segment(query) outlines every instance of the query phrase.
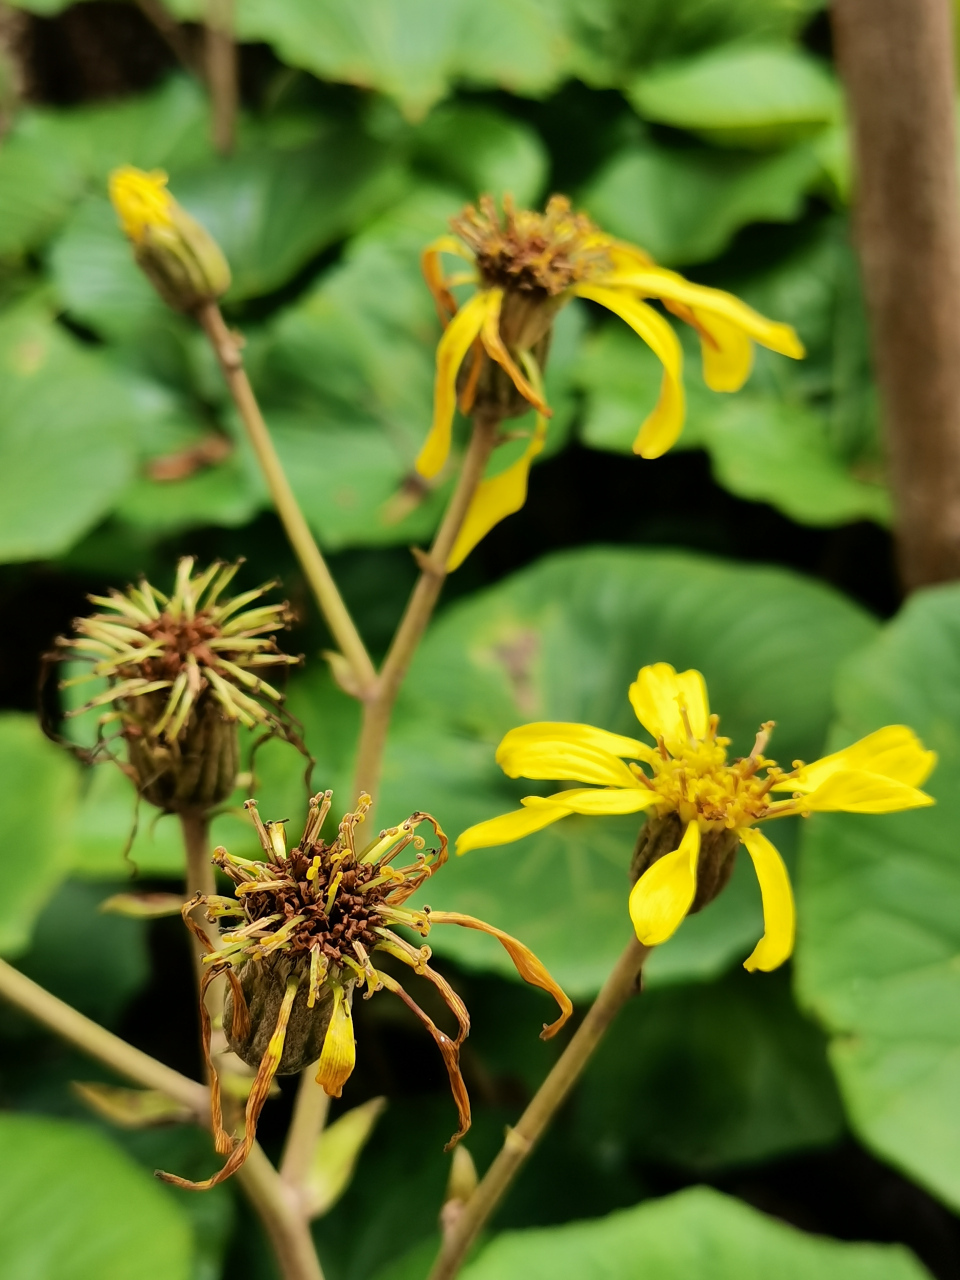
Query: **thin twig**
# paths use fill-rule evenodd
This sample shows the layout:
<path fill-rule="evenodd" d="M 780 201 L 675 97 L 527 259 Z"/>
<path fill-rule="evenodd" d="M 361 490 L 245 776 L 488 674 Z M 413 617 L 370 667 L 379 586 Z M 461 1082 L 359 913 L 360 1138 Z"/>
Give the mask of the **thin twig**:
<path fill-rule="evenodd" d="M 421 572 L 381 669 L 374 697 L 365 701 L 355 775 L 354 796 L 364 791 L 376 798 L 388 729 L 397 695 L 434 610 L 447 574 L 446 565 L 497 438 L 501 419 L 498 415 L 478 416 L 474 420 L 472 435 L 457 484 L 428 556 L 421 558 Z"/>
<path fill-rule="evenodd" d="M 189 37 L 180 25 L 165 8 L 161 0 L 136 0 L 137 6 L 175 55 L 185 70 L 192 74 L 197 75 L 197 61 Z"/>
<path fill-rule="evenodd" d="M 446 1236 L 428 1280 L 451 1280 L 459 1271 L 476 1236 L 496 1208 L 519 1169 L 578 1079 L 589 1059 L 618 1011 L 637 990 L 642 967 L 650 949 L 633 938 L 621 955 L 603 987 L 561 1056 L 524 1112 L 516 1127 L 508 1130 L 503 1146 Z"/>
<path fill-rule="evenodd" d="M 236 120 L 239 97 L 237 48 L 234 31 L 234 0 L 207 0 L 205 38 L 206 70 L 212 110 L 212 137 L 215 148 L 222 155 L 229 155 L 235 144 Z"/>
<path fill-rule="evenodd" d="M 198 318 L 212 346 L 265 478 L 278 515 L 336 643 L 352 670 L 359 697 L 375 687 L 377 673 L 297 502 L 276 451 L 243 366 L 238 342 L 228 330 L 218 306 L 212 302 L 199 309 Z"/>
<path fill-rule="evenodd" d="M 203 1127 L 210 1127 L 210 1106 L 208 1089 L 133 1047 L 45 990 L 4 961 L 0 959 L 0 996 L 89 1056 L 101 1062 L 135 1084 L 154 1089 L 189 1109 Z M 237 1176 L 274 1245 L 285 1280 L 324 1280 L 308 1228 L 261 1148 L 255 1143 L 247 1160 Z"/>

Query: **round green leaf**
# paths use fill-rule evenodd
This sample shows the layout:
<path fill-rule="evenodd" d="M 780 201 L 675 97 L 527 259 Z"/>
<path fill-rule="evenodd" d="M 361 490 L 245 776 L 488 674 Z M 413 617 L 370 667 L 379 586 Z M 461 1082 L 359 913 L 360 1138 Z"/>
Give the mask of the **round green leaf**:
<path fill-rule="evenodd" d="M 461 185 L 472 200 L 486 192 L 498 197 L 510 193 L 519 207 L 529 206 L 541 196 L 547 175 L 549 158 L 544 145 L 535 131 L 517 119 L 487 107 L 455 103 L 436 108 L 414 134 L 414 158 L 421 166 Z"/>
<path fill-rule="evenodd" d="M 640 665 L 657 661 L 703 670 L 734 754 L 747 754 L 760 722 L 772 718 L 778 722 L 771 749 L 780 759 L 814 758 L 824 745 L 835 665 L 874 633 L 874 624 L 859 608 L 817 583 L 783 571 L 737 566 L 694 555 L 624 550 L 584 550 L 549 558 L 448 610 L 430 631 L 411 669 L 387 754 L 379 821 L 394 821 L 417 808 L 431 810 L 452 837 L 471 824 L 517 807 L 521 795 L 554 790 L 550 783 L 510 782 L 494 764 L 494 751 L 501 736 L 516 724 L 543 719 L 580 721 L 635 735 L 639 729 L 626 695 Z M 640 818 L 583 818 L 575 815 L 517 844 L 473 852 L 445 866 L 424 894 L 432 906 L 472 913 L 523 938 L 572 994 L 586 996 L 597 990 L 629 935 L 627 869 Z M 736 957 L 745 957 L 762 931 L 755 885 L 746 865 L 740 881 L 679 931 L 649 962 L 650 979 L 715 975 Z M 430 943 L 469 964 L 507 969 L 490 940 L 464 930 L 436 928 Z M 778 842 L 790 837 L 782 827 L 769 833 Z"/>
<path fill-rule="evenodd" d="M 960 861 L 956 836 L 960 819 L 960 587 L 951 586 L 919 592 L 867 649 L 851 658 L 838 675 L 835 745 L 845 744 L 887 723 L 909 724 L 940 757 L 926 789 L 937 799 L 935 808 L 883 816 L 824 815 L 811 820 L 805 834 L 799 896 L 798 982 L 801 996 L 834 1035 L 831 1054 L 852 1123 L 865 1142 L 955 1207 L 960 1209 Z"/>
<path fill-rule="evenodd" d="M 741 971 L 718 982 L 647 991 L 621 1012 L 596 1051 L 578 1093 L 576 1116 L 583 1143 L 628 1167 L 633 1159 L 701 1171 L 758 1162 L 789 1151 L 828 1145 L 840 1138 L 844 1125 L 837 1088 L 827 1062 L 825 1039 L 817 1027 L 797 1013 L 786 974 L 754 976 Z"/>
<path fill-rule="evenodd" d="M 6 713 L 0 716 L 0 794 L 3 806 L 5 836 L 0 857 L 3 867 L 3 891 L 0 895 L 0 955 L 18 954 L 27 948 L 37 916 L 69 868 L 72 856 L 70 830 L 77 798 L 77 772 L 68 755 L 47 739 L 33 717 L 17 713 Z"/>
<path fill-rule="evenodd" d="M 463 1272 L 464 1280 L 554 1280 L 562 1275 L 587 1280 L 769 1280 L 773 1275 L 779 1280 L 923 1280 L 927 1271 L 902 1247 L 844 1243 L 802 1233 L 710 1188 L 697 1187 L 599 1219 L 544 1229 L 504 1233 L 485 1248 Z"/>
<path fill-rule="evenodd" d="M 624 148 L 609 159 L 580 195 L 580 203 L 604 229 L 643 248 L 661 262 L 673 264 L 693 263 L 710 259 L 724 249 L 738 229 L 753 221 L 791 222 L 803 211 L 805 193 L 820 175 L 820 162 L 812 148 L 802 144 L 774 155 L 756 155 L 691 148 L 667 148 L 649 141 Z"/>
<path fill-rule="evenodd" d="M 835 121 L 841 111 L 838 84 L 824 65 L 800 49 L 784 45 L 744 47 L 731 46 L 714 49 L 693 58 L 656 67 L 645 72 L 630 86 L 629 97 L 640 113 L 650 119 L 701 134 L 711 141 L 749 147 L 776 146 L 799 139 Z"/>
<path fill-rule="evenodd" d="M 133 423 L 144 406 L 138 403 L 133 385 L 100 354 L 84 346 L 51 320 L 43 308 L 30 303 L 7 313 L 0 322 L 0 473 L 4 477 L 5 497 L 0 518 L 0 562 L 46 558 L 66 550 L 106 514 L 132 474 L 135 446 Z"/>
<path fill-rule="evenodd" d="M 191 1280 L 193 1249 L 189 1224 L 171 1195 L 102 1135 L 82 1125 L 31 1115 L 0 1115 L 0 1268 L 13 1280 L 103 1280 Z"/>

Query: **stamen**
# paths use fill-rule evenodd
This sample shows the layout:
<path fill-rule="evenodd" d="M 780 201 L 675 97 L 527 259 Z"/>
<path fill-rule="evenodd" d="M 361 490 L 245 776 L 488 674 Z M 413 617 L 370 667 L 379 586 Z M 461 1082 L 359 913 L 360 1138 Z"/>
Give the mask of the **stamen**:
<path fill-rule="evenodd" d="M 690 746 L 695 748 L 698 744 L 698 740 L 693 733 L 690 722 L 687 708 L 685 704 L 679 703 L 679 711 Z"/>
<path fill-rule="evenodd" d="M 326 895 L 325 904 L 325 912 L 329 917 L 342 877 L 342 872 L 338 871 L 331 882 Z"/>
<path fill-rule="evenodd" d="M 262 847 L 269 856 L 272 852 L 272 846 L 269 835 L 259 814 L 257 801 L 251 798 L 244 802 L 243 807 L 250 815 L 258 835 Z"/>
<path fill-rule="evenodd" d="M 319 995 L 321 987 L 325 979 L 329 966 L 326 958 L 322 956 L 319 945 L 314 945 L 311 949 L 309 987 L 307 1002 L 309 1008 L 313 1008 Z"/>

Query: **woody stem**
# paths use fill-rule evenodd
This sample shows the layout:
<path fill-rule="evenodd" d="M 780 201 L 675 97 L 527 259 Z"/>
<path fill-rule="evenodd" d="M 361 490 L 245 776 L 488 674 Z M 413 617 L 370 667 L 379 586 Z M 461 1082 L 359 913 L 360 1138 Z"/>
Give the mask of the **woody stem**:
<path fill-rule="evenodd" d="M 515 1176 L 554 1115 L 567 1097 L 615 1016 L 631 996 L 637 992 L 642 968 L 650 949 L 633 937 L 615 965 L 603 987 L 561 1056 L 529 1104 L 515 1127 L 508 1130 L 502 1148 L 445 1236 L 428 1280 L 451 1280 L 459 1271 L 477 1235 L 496 1208 Z"/>
<path fill-rule="evenodd" d="M 207 0 L 205 18 L 205 51 L 206 73 L 212 109 L 212 140 L 217 151 L 222 155 L 229 155 L 234 146 L 238 98 L 238 57 L 234 29 L 234 0 Z"/>
<path fill-rule="evenodd" d="M 46 991 L 6 962 L 0 959 L 0 996 L 89 1056 L 101 1062 L 135 1084 L 158 1091 L 188 1109 L 200 1125 L 208 1126 L 211 1118 L 208 1089 L 135 1048 Z M 308 1225 L 292 1203 L 280 1179 L 260 1147 L 255 1143 L 246 1162 L 236 1175 L 273 1244 L 285 1280 L 323 1280 Z"/>
<path fill-rule="evenodd" d="M 198 308 L 197 317 L 210 342 L 267 484 L 277 513 L 335 642 L 351 669 L 359 697 L 374 688 L 376 672 L 362 639 L 337 588 L 329 569 L 316 543 L 287 478 L 245 371 L 238 341 L 229 331 L 216 302 L 209 302 Z"/>
<path fill-rule="evenodd" d="M 366 790 L 375 800 L 381 772 L 382 758 L 396 697 L 435 608 L 447 574 L 446 565 L 496 442 L 501 419 L 498 413 L 479 413 L 474 416 L 472 435 L 457 483 L 428 556 L 421 558 L 421 572 L 379 673 L 373 696 L 365 701 L 354 783 L 354 795 Z"/>

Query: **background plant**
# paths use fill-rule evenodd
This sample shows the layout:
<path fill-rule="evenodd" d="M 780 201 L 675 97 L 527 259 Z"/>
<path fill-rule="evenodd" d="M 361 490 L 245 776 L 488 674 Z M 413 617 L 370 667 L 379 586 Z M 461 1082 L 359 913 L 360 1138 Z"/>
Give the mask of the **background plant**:
<path fill-rule="evenodd" d="M 649 961 L 645 1001 L 627 1009 L 494 1228 L 544 1227 L 537 1235 L 493 1241 L 474 1274 L 519 1275 L 538 1256 L 639 1258 L 668 1276 L 692 1273 L 677 1239 L 694 1239 L 738 1276 L 759 1255 L 769 1270 L 902 1277 L 921 1274 L 902 1252 L 808 1240 L 755 1216 L 720 1191 L 842 1239 L 903 1240 L 939 1275 L 957 1268 L 960 1149 L 955 1100 L 957 872 L 952 816 L 957 760 L 956 588 L 936 588 L 898 609 L 887 528 L 891 519 L 859 282 L 848 233 L 845 129 L 826 19 L 814 4 L 744 3 L 316 4 L 239 5 L 243 99 L 230 158 L 214 151 L 206 93 L 134 7 L 94 3 L 3 15 L 9 62 L 0 159 L 0 439 L 4 684 L 0 741 L 8 831 L 0 946 L 27 975 L 187 1074 L 198 1073 L 188 951 L 175 924 L 98 914 L 100 901 L 130 887 L 122 852 L 133 818 L 129 788 L 118 773 L 82 773 L 40 735 L 33 709 L 36 658 L 82 607 L 82 596 L 147 574 L 165 584 L 180 554 L 247 558 L 243 588 L 280 575 L 302 621 L 284 647 L 311 659 L 287 687 L 323 785 L 349 792 L 358 711 L 316 658 L 329 645 L 202 334 L 161 305 L 133 264 L 105 196 L 106 173 L 119 163 L 166 167 L 179 200 L 217 236 L 234 273 L 224 315 L 247 335 L 244 359 L 294 489 L 375 658 L 381 657 L 417 570 L 405 547 L 430 540 L 446 496 L 443 486 L 381 515 L 409 475 L 429 421 L 436 320 L 417 254 L 462 204 L 485 190 L 510 190 L 521 204 L 563 189 L 601 223 L 702 282 L 727 287 L 797 329 L 810 355 L 798 365 L 761 353 L 747 390 L 730 399 L 707 393 L 690 358 L 685 453 L 647 464 L 626 455 L 660 372 L 616 321 L 572 304 L 559 320 L 546 383 L 556 414 L 523 511 L 502 524 L 456 573 L 397 707 L 380 801 L 384 815 L 430 807 L 449 834 L 513 806 L 521 791 L 496 769 L 492 751 L 505 730 L 527 719 L 574 719 L 630 731 L 623 691 L 642 662 L 703 669 L 737 749 L 748 750 L 757 722 L 776 717 L 781 756 L 810 758 L 887 722 L 909 722 L 940 755 L 935 810 L 894 820 L 821 819 L 793 837 L 801 925 L 795 974 L 749 982 L 735 970 L 761 929 L 748 874 Z M 247 1210 L 228 1185 L 200 1198 L 153 1185 L 143 1172 L 164 1166 L 203 1178 L 217 1167 L 203 1135 L 188 1127 L 124 1130 L 96 1121 L 65 1085 L 99 1070 L 2 1005 L 4 1117 L 0 1118 L 0 1257 L 56 1275 L 64 1257 L 92 1256 L 89 1275 L 270 1276 L 272 1263 Z M 445 1077 L 415 1028 L 379 1000 L 357 1011 L 378 1051 L 344 1090 L 345 1111 L 385 1093 L 391 1100 L 342 1200 L 314 1229 L 327 1276 L 362 1280 L 426 1274 L 447 1173 Z M 570 820 L 525 851 L 489 850 L 448 866 L 431 905 L 480 915 L 525 939 L 578 1001 L 593 996 L 626 939 L 622 872 L 636 822 Z M 475 1011 L 467 1073 L 477 1109 L 470 1146 L 482 1166 L 553 1059 L 535 1037 L 540 1000 L 513 984 L 488 940 L 436 932 L 438 963 Z M 183 855 L 174 819 L 142 823 L 131 853 L 147 889 L 180 891 Z M 264 813 L 300 816 L 300 770 L 277 742 L 256 762 Z M 200 65 L 199 11 L 180 10 L 174 38 L 191 69 Z M 227 812 L 213 833 L 236 854 L 253 852 L 252 829 Z M 275 1147 L 293 1101 L 288 1086 L 264 1113 L 260 1137 Z M 87 1253 L 120 1218 L 108 1258 Z M 717 1187 L 638 1204 L 698 1181 Z"/>

